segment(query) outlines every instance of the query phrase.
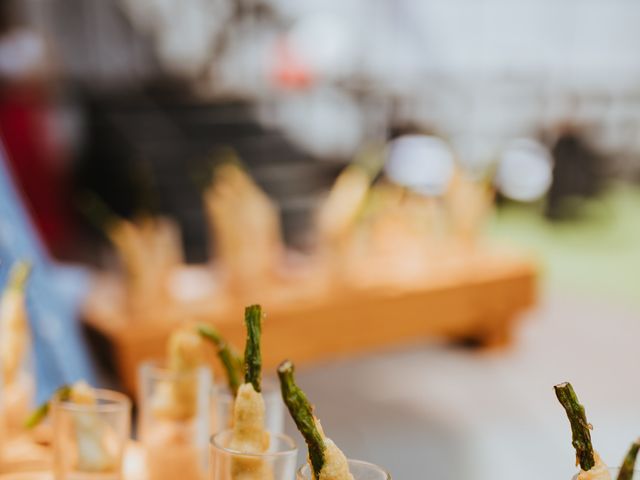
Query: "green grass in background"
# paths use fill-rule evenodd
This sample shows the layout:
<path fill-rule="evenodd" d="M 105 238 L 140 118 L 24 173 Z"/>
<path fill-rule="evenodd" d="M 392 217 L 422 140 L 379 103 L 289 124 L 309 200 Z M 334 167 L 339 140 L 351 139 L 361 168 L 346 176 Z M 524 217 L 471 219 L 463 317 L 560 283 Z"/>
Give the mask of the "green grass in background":
<path fill-rule="evenodd" d="M 488 230 L 491 238 L 497 241 L 523 247 L 531 251 L 539 257 L 542 265 L 543 287 L 558 292 L 568 291 L 591 295 L 596 295 L 626 303 L 640 309 L 640 188 L 634 186 L 617 184 L 611 186 L 601 198 L 587 201 L 582 207 L 581 219 L 551 223 L 543 217 L 538 209 L 528 206 L 511 204 L 500 208 L 491 219 Z"/>

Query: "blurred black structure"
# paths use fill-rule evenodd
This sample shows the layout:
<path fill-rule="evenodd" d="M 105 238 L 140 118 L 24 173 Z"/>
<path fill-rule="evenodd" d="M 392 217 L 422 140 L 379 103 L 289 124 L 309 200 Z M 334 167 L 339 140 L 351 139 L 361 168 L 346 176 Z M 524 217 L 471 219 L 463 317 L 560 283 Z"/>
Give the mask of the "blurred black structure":
<path fill-rule="evenodd" d="M 121 215 L 129 216 L 139 211 L 149 211 L 174 216 L 181 226 L 188 262 L 198 262 L 206 260 L 208 240 L 201 196 L 201 190 L 214 167 L 216 150 L 225 147 L 233 148 L 261 187 L 280 205 L 286 241 L 292 247 L 302 249 L 306 248 L 306 236 L 318 196 L 328 188 L 344 164 L 339 162 L 320 162 L 296 149 L 277 132 L 265 129 L 256 122 L 250 104 L 236 102 L 203 102 L 190 96 L 179 86 L 164 86 L 106 95 L 84 94 L 83 101 L 88 128 L 77 176 L 78 193 L 85 189 L 96 192 Z"/>
<path fill-rule="evenodd" d="M 606 159 L 591 146 L 580 132 L 572 129 L 565 129 L 560 135 L 552 148 L 552 155 L 554 159 L 553 182 L 548 194 L 546 210 L 546 216 L 553 220 L 559 220 L 575 218 L 580 215 L 581 200 L 597 196 L 603 190 L 606 178 L 606 172 L 605 167 Z"/>

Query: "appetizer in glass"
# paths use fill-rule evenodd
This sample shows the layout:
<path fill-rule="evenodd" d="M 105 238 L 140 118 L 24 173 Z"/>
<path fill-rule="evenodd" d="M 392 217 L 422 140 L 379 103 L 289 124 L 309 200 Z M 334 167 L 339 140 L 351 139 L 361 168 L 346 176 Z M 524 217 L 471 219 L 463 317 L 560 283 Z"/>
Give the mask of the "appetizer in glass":
<path fill-rule="evenodd" d="M 204 478 L 206 474 L 207 450 L 209 431 L 209 393 L 211 386 L 211 370 L 203 364 L 202 341 L 195 329 L 186 327 L 173 332 L 168 343 L 168 353 L 166 362 L 146 362 L 140 367 L 139 388 L 139 437 L 145 451 L 149 480 L 172 480 L 178 478 L 187 480 Z"/>
<path fill-rule="evenodd" d="M 632 480 L 636 459 L 640 445 L 637 441 L 633 443 L 625 457 L 621 469 L 609 469 L 594 449 L 591 440 L 591 434 L 592 426 L 587 420 L 584 406 L 580 404 L 576 394 L 571 384 L 567 382 L 553 386 L 556 396 L 566 412 L 571 426 L 572 436 L 572 444 L 576 451 L 576 465 L 580 466 L 580 471 L 573 480 L 610 480 L 615 476 L 619 480 Z"/>
<path fill-rule="evenodd" d="M 294 378 L 294 364 L 287 360 L 280 365 L 278 369 L 283 399 L 298 429 L 304 438 L 308 448 L 308 465 L 301 467 L 298 472 L 298 480 L 391 480 L 390 475 L 380 467 L 369 463 L 348 459 L 332 440 L 326 436 L 318 419 L 314 416 L 313 409 L 305 394 L 297 385 Z"/>
<path fill-rule="evenodd" d="M 222 430 L 231 428 L 233 424 L 233 417 L 234 401 L 243 376 L 244 362 L 243 355 L 225 340 L 213 326 L 202 324 L 198 326 L 198 333 L 214 346 L 225 374 L 226 384 L 220 383 L 214 384 L 211 389 L 211 433 L 215 434 Z M 262 382 L 262 389 L 261 393 L 265 404 L 265 426 L 267 431 L 274 433 L 282 433 L 284 429 L 284 406 L 277 383 L 267 379 Z"/>
<path fill-rule="evenodd" d="M 58 389 L 50 400 L 36 409 L 27 421 L 26 426 L 32 429 L 51 412 L 53 421 L 54 473 L 57 480 L 90 480 L 94 479 L 107 480 L 119 480 L 122 476 L 122 466 L 124 450 L 129 439 L 131 419 L 131 402 L 125 395 L 110 390 L 94 389 L 84 382 L 78 382 L 71 386 L 64 386 Z"/>
<path fill-rule="evenodd" d="M 212 438 L 212 454 L 211 458 L 212 476 L 213 480 L 290 480 L 294 479 L 297 451 L 294 442 L 284 435 L 267 431 L 265 423 L 265 404 L 262 394 L 262 362 L 260 346 L 262 323 L 262 309 L 258 304 L 245 308 L 245 322 L 247 330 L 247 337 L 244 356 L 244 382 L 238 386 L 233 409 L 233 424 L 231 429 L 221 431 Z"/>

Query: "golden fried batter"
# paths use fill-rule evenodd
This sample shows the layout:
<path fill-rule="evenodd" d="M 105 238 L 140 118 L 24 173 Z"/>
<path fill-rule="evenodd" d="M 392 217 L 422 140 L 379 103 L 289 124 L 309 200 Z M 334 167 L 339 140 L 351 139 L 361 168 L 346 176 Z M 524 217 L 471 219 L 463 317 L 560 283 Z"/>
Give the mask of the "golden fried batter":
<path fill-rule="evenodd" d="M 578 475 L 577 480 L 612 480 L 608 468 L 601 459 L 597 452 L 594 452 L 594 456 L 595 464 L 590 470 L 585 472 L 581 470 Z"/>
<path fill-rule="evenodd" d="M 256 391 L 251 383 L 245 383 L 239 387 L 234 406 L 234 417 L 233 434 L 229 448 L 236 451 L 251 454 L 259 454 L 267 451 L 270 443 L 269 433 L 265 429 L 265 407 L 262 395 Z M 245 457 L 233 457 L 231 470 L 232 480 L 273 480 L 273 473 L 271 467 L 260 458 L 249 456 Z"/>

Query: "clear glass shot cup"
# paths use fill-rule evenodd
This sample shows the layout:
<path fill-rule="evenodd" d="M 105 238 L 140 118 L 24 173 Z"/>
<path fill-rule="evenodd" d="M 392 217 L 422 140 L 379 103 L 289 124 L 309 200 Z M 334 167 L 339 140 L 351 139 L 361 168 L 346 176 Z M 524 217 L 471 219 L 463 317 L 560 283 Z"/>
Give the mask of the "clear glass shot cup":
<path fill-rule="evenodd" d="M 609 473 L 611 480 L 615 480 L 618 476 L 620 470 L 619 466 L 615 468 L 608 468 Z M 640 474 L 640 470 L 634 470 L 634 478 L 638 478 Z M 577 480 L 578 478 L 579 472 L 572 477 L 572 480 Z"/>
<path fill-rule="evenodd" d="M 347 459 L 350 472 L 353 476 L 354 480 L 391 480 L 391 475 L 381 467 L 367 462 L 357 460 Z M 296 480 L 314 480 L 308 463 L 298 469 L 297 473 Z"/>
<path fill-rule="evenodd" d="M 127 396 L 111 390 L 96 389 L 96 404 L 81 404 L 65 401 L 54 401 L 51 408 L 53 425 L 53 451 L 54 474 L 56 480 L 118 480 L 122 478 L 123 455 L 130 436 L 131 420 L 131 402 Z"/>
<path fill-rule="evenodd" d="M 297 462 L 297 448 L 294 441 L 289 437 L 283 434 L 270 433 L 270 446 L 266 453 L 250 454 L 234 450 L 229 447 L 233 434 L 233 430 L 227 429 L 212 436 L 211 441 L 210 472 L 210 480 L 230 480 L 243 479 L 248 480 L 253 479 L 258 480 L 266 478 L 274 480 L 294 480 Z"/>
<path fill-rule="evenodd" d="M 211 435 L 215 434 L 223 430 L 231 428 L 233 415 L 234 398 L 228 386 L 219 383 L 212 386 L 211 391 Z M 265 427 L 267 431 L 274 433 L 283 433 L 285 420 L 285 408 L 278 383 L 270 379 L 265 379 L 262 383 L 262 394 L 265 405 Z"/>
<path fill-rule="evenodd" d="M 150 361 L 142 364 L 139 369 L 139 400 L 138 435 L 144 451 L 148 480 L 201 480 L 206 478 L 210 421 L 210 391 L 212 383 L 212 374 L 209 368 L 203 366 L 192 372 L 186 373 L 176 373 L 166 368 L 163 362 Z"/>

